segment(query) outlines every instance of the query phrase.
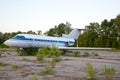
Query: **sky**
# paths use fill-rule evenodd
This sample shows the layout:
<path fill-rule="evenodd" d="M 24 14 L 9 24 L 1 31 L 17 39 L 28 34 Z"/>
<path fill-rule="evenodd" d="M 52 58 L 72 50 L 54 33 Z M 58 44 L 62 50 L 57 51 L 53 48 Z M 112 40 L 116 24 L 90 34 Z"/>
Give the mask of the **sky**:
<path fill-rule="evenodd" d="M 100 23 L 105 19 L 109 20 L 116 17 L 119 13 L 120 15 L 120 0 L 0 0 L 0 32 L 13 32 L 22 31 L 22 32 L 31 30 L 36 31 L 41 30 L 43 33 L 54 27 L 55 25 L 59 25 L 60 23 L 64 23 L 68 22 L 70 23 L 72 28 L 85 28 L 85 26 L 92 22 L 96 22 Z"/>

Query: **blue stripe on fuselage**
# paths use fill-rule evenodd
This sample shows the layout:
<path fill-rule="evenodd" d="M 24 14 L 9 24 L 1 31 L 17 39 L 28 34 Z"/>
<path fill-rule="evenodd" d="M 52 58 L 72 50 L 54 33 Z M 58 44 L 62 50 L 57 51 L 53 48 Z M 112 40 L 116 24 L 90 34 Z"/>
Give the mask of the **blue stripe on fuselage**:
<path fill-rule="evenodd" d="M 14 38 L 10 38 L 14 40 L 18 40 L 31 41 L 35 41 L 44 42 L 48 42 L 61 43 L 66 43 L 68 41 L 63 41 L 51 40 L 39 39 L 26 38 L 20 38 L 12 37 Z M 73 45 L 75 43 L 73 41 L 69 41 L 69 43 Z"/>

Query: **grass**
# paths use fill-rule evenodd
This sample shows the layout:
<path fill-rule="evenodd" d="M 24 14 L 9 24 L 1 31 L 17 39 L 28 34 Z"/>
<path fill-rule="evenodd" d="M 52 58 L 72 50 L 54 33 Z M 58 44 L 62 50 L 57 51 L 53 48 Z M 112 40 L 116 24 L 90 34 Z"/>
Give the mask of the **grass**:
<path fill-rule="evenodd" d="M 8 66 L 11 65 L 6 63 L 0 62 L 0 63 L 0 67 Z"/>
<path fill-rule="evenodd" d="M 15 70 L 19 68 L 19 66 L 15 64 L 9 64 L 1 62 L 0 63 L 0 67 L 9 66 L 13 67 L 11 68 Z"/>
<path fill-rule="evenodd" d="M 87 61 L 86 64 L 86 68 L 84 72 L 85 72 L 87 76 L 87 80 L 97 80 L 96 76 L 96 72 L 95 69 L 90 61 Z"/>
<path fill-rule="evenodd" d="M 12 69 L 17 70 L 19 67 L 17 64 L 11 64 Z"/>
<path fill-rule="evenodd" d="M 0 48 L 0 51 L 16 51 L 16 48 Z"/>
<path fill-rule="evenodd" d="M 53 71 L 54 66 L 55 68 L 56 63 L 56 61 L 55 63 L 52 59 L 52 61 L 45 61 L 44 64 L 44 68 L 40 73 L 40 75 L 49 75 L 47 74 L 52 75 L 56 73 Z"/>
<path fill-rule="evenodd" d="M 42 70 L 40 73 L 40 75 L 54 75 L 56 73 L 52 70 Z"/>
<path fill-rule="evenodd" d="M 29 79 L 30 80 L 38 80 L 37 76 L 36 75 L 32 75 L 34 76 Z"/>
<path fill-rule="evenodd" d="M 84 52 L 82 55 L 82 57 L 89 57 L 91 55 L 87 52 Z"/>
<path fill-rule="evenodd" d="M 111 52 L 120 52 L 120 49 L 114 49 L 112 50 L 108 50 Z"/>
<path fill-rule="evenodd" d="M 76 52 L 78 51 L 74 52 L 73 51 L 73 56 L 76 57 L 81 57 L 80 52 Z"/>
<path fill-rule="evenodd" d="M 56 64 L 56 62 L 57 61 L 53 60 L 51 61 L 50 62 L 50 66 L 51 64 L 52 68 L 54 68 Z"/>
<path fill-rule="evenodd" d="M 102 68 L 102 72 L 105 76 L 105 79 L 108 80 L 113 80 L 114 76 L 116 71 L 114 67 L 109 67 L 105 66 Z"/>

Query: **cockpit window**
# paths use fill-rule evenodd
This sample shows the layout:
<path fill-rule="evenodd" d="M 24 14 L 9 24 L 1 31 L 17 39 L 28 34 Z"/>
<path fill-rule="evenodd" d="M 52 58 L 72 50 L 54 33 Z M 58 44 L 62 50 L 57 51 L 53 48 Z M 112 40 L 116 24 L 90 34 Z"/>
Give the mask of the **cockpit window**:
<path fill-rule="evenodd" d="M 24 39 L 26 37 L 22 36 L 15 36 L 14 38 L 20 39 Z"/>

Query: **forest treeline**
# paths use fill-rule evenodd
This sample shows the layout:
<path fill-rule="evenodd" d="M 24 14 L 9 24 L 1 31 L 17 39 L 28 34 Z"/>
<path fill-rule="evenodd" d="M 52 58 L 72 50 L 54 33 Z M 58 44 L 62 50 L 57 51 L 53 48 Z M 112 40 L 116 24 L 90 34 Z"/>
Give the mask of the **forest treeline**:
<path fill-rule="evenodd" d="M 117 16 L 113 19 L 110 20 L 104 19 L 101 23 L 93 22 L 86 26 L 85 25 L 85 29 L 82 34 L 79 35 L 78 42 L 78 46 L 85 47 L 107 47 L 116 48 L 120 48 L 120 15 Z M 49 30 L 44 33 L 45 35 L 52 36 L 62 36 L 62 34 L 67 34 L 71 32 L 72 28 L 71 29 L 71 24 L 68 22 L 64 23 L 60 23 L 59 25 L 55 25 L 54 27 L 49 29 Z M 40 30 L 36 32 L 31 30 L 26 32 L 17 31 L 19 32 L 4 33 L 0 32 L 0 45 L 3 45 L 3 42 L 8 39 L 16 35 L 16 34 L 25 33 L 32 34 L 36 34 L 40 35 L 41 34 L 41 30 Z M 76 46 L 76 45 L 77 44 L 73 45 Z"/>
<path fill-rule="evenodd" d="M 89 25 L 85 26 L 85 31 L 84 31 L 82 35 L 81 33 L 78 39 L 78 43 L 79 41 L 78 45 L 84 47 L 107 47 L 116 48 L 120 48 L 120 15 L 117 15 L 119 16 L 115 16 L 117 17 L 108 21 L 107 19 L 103 20 L 100 24 L 96 22 L 90 23 Z"/>

